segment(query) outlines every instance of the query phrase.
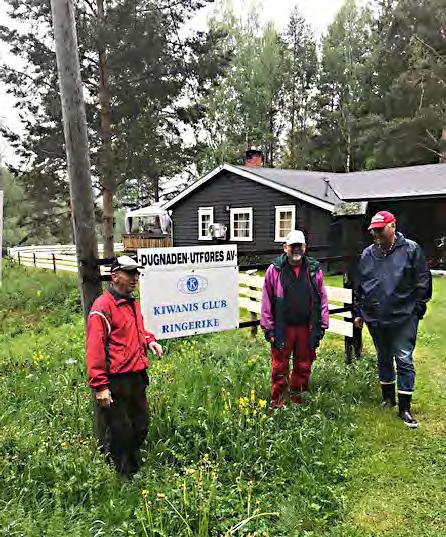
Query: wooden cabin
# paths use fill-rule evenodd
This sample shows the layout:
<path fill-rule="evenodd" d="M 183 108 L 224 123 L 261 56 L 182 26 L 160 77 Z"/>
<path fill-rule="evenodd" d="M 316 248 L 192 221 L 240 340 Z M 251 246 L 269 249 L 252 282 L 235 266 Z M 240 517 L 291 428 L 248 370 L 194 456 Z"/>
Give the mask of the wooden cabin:
<path fill-rule="evenodd" d="M 332 226 L 334 209 L 338 199 L 325 180 L 327 174 L 316 172 L 274 169 L 248 166 L 235 166 L 224 164 L 200 179 L 164 205 L 166 209 L 171 210 L 174 230 L 173 237 L 174 246 L 186 246 L 224 243 L 237 244 L 239 255 L 250 255 L 260 251 L 281 251 L 284 240 L 289 231 L 299 227 L 306 231 L 313 254 L 320 257 L 330 255 L 333 248 Z"/>
<path fill-rule="evenodd" d="M 155 208 L 159 215 L 169 212 L 172 218 L 169 234 L 156 235 L 155 229 L 148 234 L 131 232 L 126 240 L 138 240 L 129 244 L 147 247 L 164 245 L 189 246 L 212 244 L 237 244 L 239 255 L 248 257 L 264 251 L 270 256 L 281 251 L 286 234 L 292 229 L 299 228 L 305 231 L 311 254 L 317 258 L 358 254 L 371 241 L 367 228 L 371 217 L 379 210 L 390 210 L 397 218 L 397 227 L 408 237 L 420 243 L 433 267 L 445 255 L 438 247 L 441 237 L 446 236 L 446 164 L 438 164 L 348 173 L 348 174 L 264 168 L 258 153 L 253 153 L 244 166 L 222 165 L 198 180 L 169 201 Z M 138 210 L 149 211 L 154 207 Z"/>

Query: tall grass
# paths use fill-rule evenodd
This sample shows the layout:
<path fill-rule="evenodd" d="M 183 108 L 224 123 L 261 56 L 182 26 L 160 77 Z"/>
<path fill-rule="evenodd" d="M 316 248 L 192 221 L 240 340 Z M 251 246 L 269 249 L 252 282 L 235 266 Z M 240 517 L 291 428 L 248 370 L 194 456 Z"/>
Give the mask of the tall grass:
<path fill-rule="evenodd" d="M 149 392 L 151 416 L 149 435 L 143 451 L 144 466 L 132 482 L 122 482 L 100 456 L 91 429 L 91 397 L 86 384 L 83 329 L 74 278 L 6 266 L 5 284 L 0 293 L 1 326 L 0 351 L 0 535 L 11 536 L 117 536 L 213 536 L 240 535 L 289 536 L 332 535 L 344 512 L 346 470 L 355 448 L 355 416 L 361 401 L 368 398 L 374 375 L 373 365 L 366 359 L 346 370 L 341 350 L 331 341 L 324 344 L 315 363 L 311 388 L 302 406 L 274 412 L 268 410 L 270 391 L 270 357 L 266 343 L 261 338 L 251 339 L 247 331 L 237 331 L 167 342 L 165 360 L 151 363 Z"/>

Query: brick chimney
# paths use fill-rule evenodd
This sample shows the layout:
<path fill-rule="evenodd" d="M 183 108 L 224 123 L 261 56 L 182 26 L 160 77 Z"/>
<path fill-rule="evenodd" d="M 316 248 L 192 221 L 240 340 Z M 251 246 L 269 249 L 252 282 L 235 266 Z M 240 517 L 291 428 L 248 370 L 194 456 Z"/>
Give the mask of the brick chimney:
<path fill-rule="evenodd" d="M 245 156 L 245 166 L 250 167 L 262 167 L 264 162 L 263 153 L 260 149 L 252 148 L 251 148 L 246 151 Z"/>

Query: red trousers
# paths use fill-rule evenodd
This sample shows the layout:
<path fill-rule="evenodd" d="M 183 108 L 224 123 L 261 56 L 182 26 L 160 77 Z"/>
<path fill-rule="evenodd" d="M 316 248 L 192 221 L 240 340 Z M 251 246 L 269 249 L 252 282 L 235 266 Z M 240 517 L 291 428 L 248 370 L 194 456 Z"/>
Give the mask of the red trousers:
<path fill-rule="evenodd" d="M 280 350 L 272 346 L 272 398 L 271 403 L 273 407 L 278 407 L 283 406 L 283 402 L 289 392 L 292 402 L 299 404 L 301 401 L 300 394 L 307 390 L 311 373 L 312 363 L 315 358 L 315 352 L 310 345 L 310 331 L 308 325 L 300 325 L 298 326 L 288 326 L 286 332 L 285 347 Z M 290 376 L 289 369 L 289 362 L 291 354 L 293 354 L 293 367 Z"/>

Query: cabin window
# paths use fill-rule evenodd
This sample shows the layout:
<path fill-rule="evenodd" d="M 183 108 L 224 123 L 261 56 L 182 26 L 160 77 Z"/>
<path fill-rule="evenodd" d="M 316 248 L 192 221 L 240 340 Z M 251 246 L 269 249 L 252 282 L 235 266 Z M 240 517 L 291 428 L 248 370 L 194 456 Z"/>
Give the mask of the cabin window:
<path fill-rule="evenodd" d="M 230 213 L 230 227 L 231 235 L 230 240 L 235 241 L 253 241 L 253 212 L 252 208 L 231 208 Z"/>
<path fill-rule="evenodd" d="M 296 209 L 294 205 L 288 206 L 275 206 L 275 242 L 283 242 L 289 232 L 295 228 L 296 213 Z"/>
<path fill-rule="evenodd" d="M 209 225 L 214 223 L 214 207 L 201 207 L 198 211 L 198 240 L 210 240 L 212 239 L 211 235 L 209 231 Z"/>

